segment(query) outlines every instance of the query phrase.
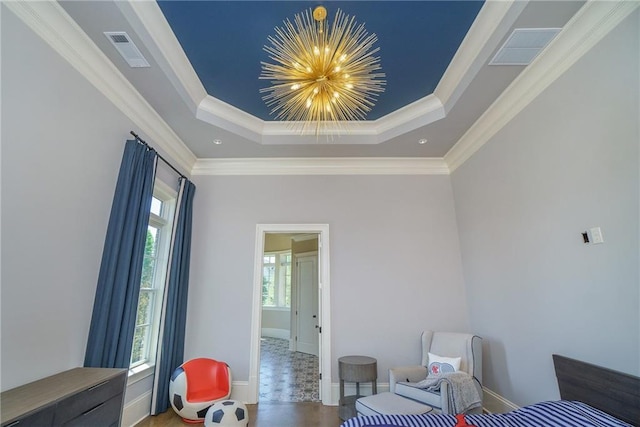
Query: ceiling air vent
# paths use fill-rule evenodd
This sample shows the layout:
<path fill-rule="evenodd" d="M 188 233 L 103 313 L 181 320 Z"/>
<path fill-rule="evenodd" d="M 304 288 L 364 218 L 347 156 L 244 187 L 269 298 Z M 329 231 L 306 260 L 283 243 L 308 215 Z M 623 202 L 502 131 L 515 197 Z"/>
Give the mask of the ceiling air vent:
<path fill-rule="evenodd" d="M 528 65 L 551 41 L 561 30 L 561 28 L 527 28 L 525 29 L 515 29 L 508 38 L 489 63 L 489 65 Z"/>
<path fill-rule="evenodd" d="M 118 51 L 129 65 L 129 66 L 134 68 L 149 67 L 149 64 L 140 51 L 130 38 L 126 32 L 104 32 L 105 35 Z"/>

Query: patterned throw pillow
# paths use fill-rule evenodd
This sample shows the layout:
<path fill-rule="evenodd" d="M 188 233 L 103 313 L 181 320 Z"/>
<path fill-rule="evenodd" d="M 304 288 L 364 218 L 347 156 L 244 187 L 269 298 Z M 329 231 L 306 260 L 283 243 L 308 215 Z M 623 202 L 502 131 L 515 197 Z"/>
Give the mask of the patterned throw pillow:
<path fill-rule="evenodd" d="M 460 367 L 461 357 L 454 358 L 446 357 L 439 356 L 428 352 L 428 375 L 433 376 L 458 371 Z"/>

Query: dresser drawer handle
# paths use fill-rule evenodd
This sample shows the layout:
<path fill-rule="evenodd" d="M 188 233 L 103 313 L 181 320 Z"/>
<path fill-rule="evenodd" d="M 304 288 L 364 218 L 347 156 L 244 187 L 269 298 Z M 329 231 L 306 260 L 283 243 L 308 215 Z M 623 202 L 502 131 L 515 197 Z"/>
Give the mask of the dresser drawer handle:
<path fill-rule="evenodd" d="M 105 405 L 105 402 L 103 402 L 95 407 L 83 413 L 82 416 L 85 416 L 96 410 Z"/>
<path fill-rule="evenodd" d="M 103 382 L 93 386 L 88 389 L 87 390 L 87 391 L 91 391 L 104 385 L 108 383 L 109 383 L 109 381 L 105 381 Z"/>

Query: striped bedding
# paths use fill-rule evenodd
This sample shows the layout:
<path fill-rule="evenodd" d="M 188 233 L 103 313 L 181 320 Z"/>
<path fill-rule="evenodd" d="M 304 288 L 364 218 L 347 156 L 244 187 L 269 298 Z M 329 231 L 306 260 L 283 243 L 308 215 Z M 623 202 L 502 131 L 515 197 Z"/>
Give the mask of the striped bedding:
<path fill-rule="evenodd" d="M 629 427 L 630 425 L 581 402 L 560 400 L 544 402 L 521 408 L 505 414 L 475 415 L 465 415 L 467 424 L 479 427 L 597 427 L 620 426 Z M 344 422 L 340 427 L 367 427 L 371 426 L 386 427 L 452 427 L 456 425 L 455 415 L 429 414 L 422 415 L 384 415 L 356 417 Z"/>

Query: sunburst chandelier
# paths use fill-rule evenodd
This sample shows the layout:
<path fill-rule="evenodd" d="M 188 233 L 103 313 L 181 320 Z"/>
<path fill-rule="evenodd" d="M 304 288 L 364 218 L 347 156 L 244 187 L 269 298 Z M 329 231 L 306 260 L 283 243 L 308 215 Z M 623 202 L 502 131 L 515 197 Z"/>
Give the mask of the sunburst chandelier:
<path fill-rule="evenodd" d="M 274 63 L 262 63 L 261 79 L 271 80 L 271 86 L 260 90 L 267 105 L 272 108 L 271 113 L 278 120 L 288 121 L 294 126 L 300 122 L 302 134 L 311 126 L 315 126 L 316 137 L 322 131 L 329 130 L 329 124 L 335 124 L 337 129 L 341 129 L 341 122 L 363 120 L 374 105 L 379 94 L 384 91 L 385 74 L 381 72 L 380 57 L 374 56 L 380 49 L 373 46 L 377 40 L 376 34 L 368 34 L 363 24 L 357 24 L 354 17 L 350 17 L 338 9 L 331 26 L 326 20 L 327 10 L 320 5 L 313 10 L 309 9 L 300 14 L 296 14 L 293 23 L 287 19 L 282 28 L 275 27 L 275 36 L 269 36 L 270 47 L 265 45 L 264 49 Z"/>

